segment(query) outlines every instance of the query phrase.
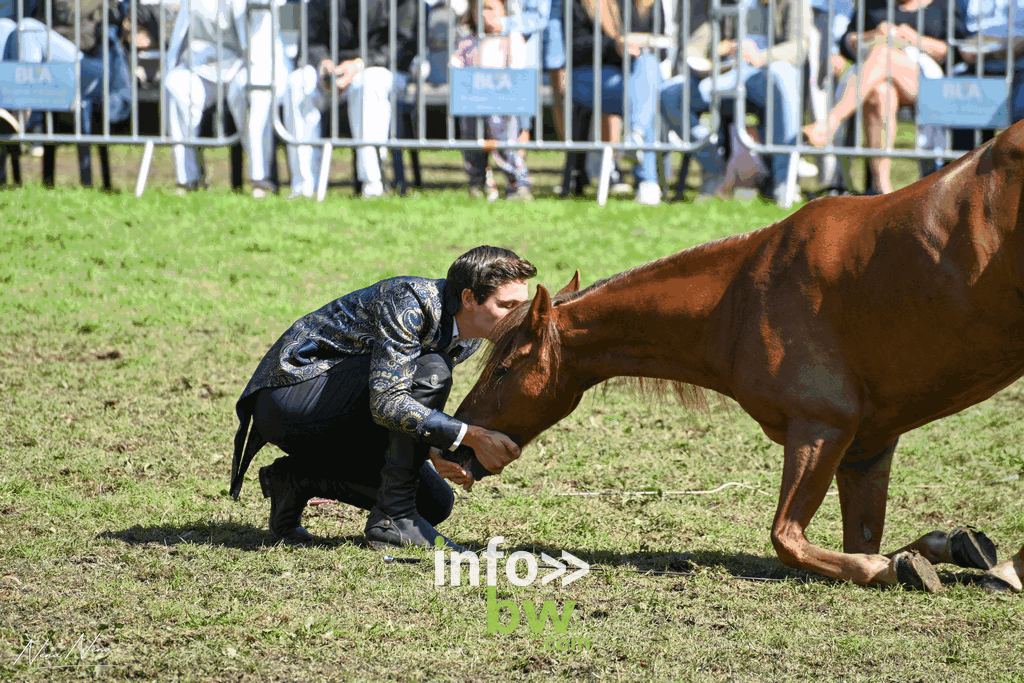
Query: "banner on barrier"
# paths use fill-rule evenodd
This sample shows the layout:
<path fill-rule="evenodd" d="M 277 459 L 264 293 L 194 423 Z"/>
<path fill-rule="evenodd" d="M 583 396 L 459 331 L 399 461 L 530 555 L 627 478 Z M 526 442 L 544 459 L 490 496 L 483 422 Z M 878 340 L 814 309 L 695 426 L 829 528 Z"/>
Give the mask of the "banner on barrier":
<path fill-rule="evenodd" d="M 932 124 L 960 128 L 1002 128 L 1010 125 L 1005 77 L 993 78 L 958 78 L 920 79 L 917 109 L 917 121 L 919 125 Z"/>
<path fill-rule="evenodd" d="M 450 69 L 451 103 L 451 111 L 454 116 L 504 115 L 519 114 L 524 115 L 535 114 L 537 106 L 537 69 L 518 69 L 465 67 Z"/>
<path fill-rule="evenodd" d="M 10 62 L 0 62 L 0 108 L 11 110 L 68 111 L 73 110 L 77 95 L 75 64 L 54 62 L 40 63 Z"/>

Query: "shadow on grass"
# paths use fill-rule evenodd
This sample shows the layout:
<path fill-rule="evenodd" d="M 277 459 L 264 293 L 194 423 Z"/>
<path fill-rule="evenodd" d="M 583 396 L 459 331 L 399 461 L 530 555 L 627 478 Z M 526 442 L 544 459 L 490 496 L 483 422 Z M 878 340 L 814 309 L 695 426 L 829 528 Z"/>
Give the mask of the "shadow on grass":
<path fill-rule="evenodd" d="M 193 523 L 176 525 L 168 524 L 146 526 L 136 525 L 120 531 L 108 531 L 98 534 L 95 538 L 99 540 L 117 540 L 133 546 L 155 544 L 169 547 L 180 545 L 201 545 L 236 549 L 248 551 L 258 551 L 282 543 L 275 540 L 266 528 L 258 528 L 252 525 L 230 521 L 222 523 L 212 523 L 205 521 L 198 521 Z M 346 535 L 330 537 L 316 537 L 313 547 L 336 547 L 344 545 L 364 545 L 365 541 L 362 535 Z"/>
<path fill-rule="evenodd" d="M 524 550 L 538 554 L 543 552 L 557 559 L 564 550 L 593 566 L 591 571 L 624 568 L 640 574 L 655 576 L 690 576 L 709 570 L 716 573 L 725 573 L 737 579 L 766 582 L 796 581 L 802 583 L 833 583 L 831 579 L 783 565 L 775 556 L 763 556 L 746 553 L 705 550 L 692 552 L 650 551 L 644 550 L 636 552 L 622 553 L 603 549 L 599 550 L 562 548 L 535 545 L 508 549 L 506 551 Z"/>

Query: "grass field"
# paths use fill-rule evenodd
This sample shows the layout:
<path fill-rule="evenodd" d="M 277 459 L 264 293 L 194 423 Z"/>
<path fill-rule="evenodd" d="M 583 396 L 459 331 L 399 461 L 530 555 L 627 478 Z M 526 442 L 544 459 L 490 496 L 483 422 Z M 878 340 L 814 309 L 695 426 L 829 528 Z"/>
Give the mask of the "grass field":
<path fill-rule="evenodd" d="M 522 623 L 511 633 L 489 633 L 485 587 L 434 585 L 434 553 L 407 549 L 395 563 L 360 545 L 365 512 L 337 504 L 308 509 L 304 524 L 324 545 L 309 549 L 275 545 L 265 527 L 270 503 L 261 497 L 254 470 L 279 454 L 270 446 L 260 453 L 238 502 L 227 496 L 236 398 L 267 348 L 294 319 L 347 291 L 397 273 L 442 276 L 453 257 L 482 242 L 509 247 L 530 258 L 541 271 L 536 282 L 559 289 L 579 267 L 584 284 L 698 243 L 765 225 L 786 215 L 771 205 L 714 202 L 641 208 L 626 200 L 597 204 L 544 198 L 529 204 L 474 204 L 458 188 L 457 155 L 425 155 L 437 187 L 413 197 L 360 202 L 342 188 L 320 205 L 275 197 L 259 202 L 226 191 L 224 156 L 211 154 L 217 187 L 181 199 L 169 193 L 166 156 L 159 156 L 151 189 L 140 199 L 63 187 L 49 193 L 36 185 L 0 194 L 0 402 L 0 680 L 44 681 L 98 678 L 164 681 L 503 681 L 516 680 L 755 681 L 1024 681 L 1024 599 L 959 584 L 957 571 L 939 571 L 949 585 L 941 595 L 861 588 L 788 569 L 776 559 L 768 535 L 780 479 L 782 453 L 734 403 L 712 401 L 706 414 L 643 399 L 622 387 L 592 392 L 572 416 L 542 436 L 505 474 L 462 494 L 442 531 L 459 542 L 484 546 L 491 537 L 504 536 L 503 550 L 558 556 L 564 549 L 596 567 L 572 584 L 513 586 L 499 570 L 496 598 L 523 608 Z M 1024 541 L 1022 387 L 1017 383 L 985 403 L 905 436 L 897 452 L 884 547 L 892 549 L 933 529 L 973 523 L 1011 553 Z M 824 547 L 841 548 L 838 501 L 830 495 L 808 533 Z M 527 622 L 526 602 L 553 602 L 567 628 L 563 634 L 549 622 L 535 633 Z M 117 151 L 117 186 L 131 189 L 137 152 Z M 535 155 L 540 181 L 553 186 L 560 158 Z M 457 373 L 453 410 L 476 377 L 471 362 Z"/>

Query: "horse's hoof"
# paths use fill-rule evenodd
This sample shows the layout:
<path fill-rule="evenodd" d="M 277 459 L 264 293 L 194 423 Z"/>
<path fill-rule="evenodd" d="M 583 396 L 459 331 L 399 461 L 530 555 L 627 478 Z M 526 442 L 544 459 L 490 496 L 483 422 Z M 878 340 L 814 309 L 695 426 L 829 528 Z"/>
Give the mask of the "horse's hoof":
<path fill-rule="evenodd" d="M 995 566 L 997 559 L 995 544 L 982 532 L 969 527 L 956 527 L 949 535 L 948 547 L 954 563 L 960 567 L 981 569 L 988 570 Z"/>
<path fill-rule="evenodd" d="M 1016 588 L 1008 582 L 997 576 L 991 573 L 987 573 L 976 578 L 975 583 L 990 592 L 1017 592 Z"/>
<path fill-rule="evenodd" d="M 917 590 L 924 590 L 930 593 L 939 593 L 942 589 L 942 584 L 931 563 L 917 551 L 905 551 L 894 556 L 892 562 L 896 572 L 898 582 L 902 585 Z"/>

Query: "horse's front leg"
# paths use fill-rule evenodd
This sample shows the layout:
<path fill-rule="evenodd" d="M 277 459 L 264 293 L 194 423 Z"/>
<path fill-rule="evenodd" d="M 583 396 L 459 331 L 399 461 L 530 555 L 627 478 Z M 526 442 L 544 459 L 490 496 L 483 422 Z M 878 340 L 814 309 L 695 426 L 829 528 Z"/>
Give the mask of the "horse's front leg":
<path fill-rule="evenodd" d="M 783 476 L 779 503 L 772 529 L 772 542 L 780 559 L 789 566 L 805 569 L 836 579 L 864 585 L 885 585 L 900 582 L 922 587 L 932 591 L 940 590 L 941 585 L 931 565 L 920 555 L 906 553 L 891 560 L 876 553 L 877 542 L 865 541 L 863 545 L 870 552 L 856 553 L 838 553 L 815 546 L 806 539 L 805 530 L 824 498 L 829 486 L 853 439 L 853 424 L 844 429 L 809 420 L 791 422 L 787 428 Z M 876 521 L 879 538 L 881 534 L 881 524 Z"/>

